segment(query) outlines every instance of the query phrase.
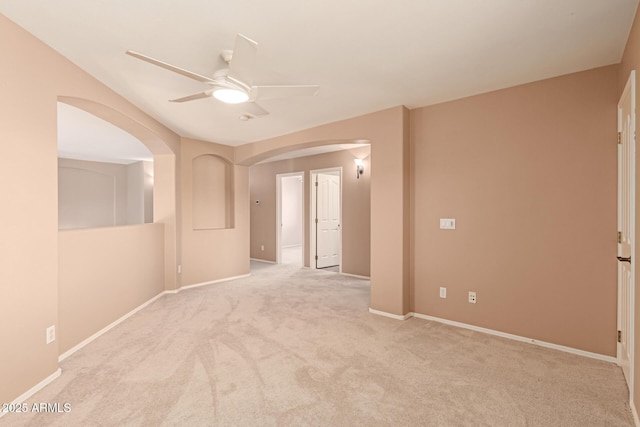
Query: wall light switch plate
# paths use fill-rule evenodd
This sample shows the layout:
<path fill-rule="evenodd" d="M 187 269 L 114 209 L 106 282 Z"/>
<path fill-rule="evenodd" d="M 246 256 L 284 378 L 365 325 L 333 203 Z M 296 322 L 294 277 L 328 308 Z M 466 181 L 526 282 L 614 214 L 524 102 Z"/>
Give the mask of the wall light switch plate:
<path fill-rule="evenodd" d="M 446 291 L 447 291 L 446 287 L 440 287 L 440 298 L 446 298 Z"/>
<path fill-rule="evenodd" d="M 450 229 L 452 230 L 456 228 L 456 220 L 453 218 L 440 218 L 440 229 Z"/>

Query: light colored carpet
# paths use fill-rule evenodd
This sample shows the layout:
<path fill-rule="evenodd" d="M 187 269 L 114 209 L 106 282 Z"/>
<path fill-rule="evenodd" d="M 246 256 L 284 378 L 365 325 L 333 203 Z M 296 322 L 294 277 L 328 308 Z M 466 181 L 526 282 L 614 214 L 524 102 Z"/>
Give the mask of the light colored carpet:
<path fill-rule="evenodd" d="M 369 282 L 332 273 L 288 266 L 253 263 L 253 277 L 184 291 L 176 295 L 166 295 L 61 363 L 63 375 L 27 402 L 71 403 L 71 413 L 54 414 L 9 414 L 0 419 L 0 425 L 55 426 L 273 426 L 342 426 L 365 425 L 430 426 L 633 426 L 621 369 L 612 364 L 414 318 L 404 322 L 368 314 Z"/>

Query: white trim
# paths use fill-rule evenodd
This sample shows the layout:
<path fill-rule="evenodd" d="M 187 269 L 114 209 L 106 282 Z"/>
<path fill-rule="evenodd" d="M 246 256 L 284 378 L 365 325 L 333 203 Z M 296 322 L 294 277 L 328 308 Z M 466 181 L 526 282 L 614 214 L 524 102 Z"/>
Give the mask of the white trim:
<path fill-rule="evenodd" d="M 164 291 L 155 296 L 113 322 L 87 338 L 81 342 L 65 352 L 58 357 L 58 362 L 62 361 L 74 353 L 90 343 L 136 313 L 158 299 L 168 291 Z"/>
<path fill-rule="evenodd" d="M 631 401 L 629 402 L 633 417 L 635 426 L 638 427 L 640 427 L 640 419 L 639 417 L 634 403 L 633 400 L 629 400 Z"/>
<path fill-rule="evenodd" d="M 161 297 L 167 294 L 176 294 L 180 291 L 222 282 L 248 277 L 252 275 L 250 274 L 235 276 L 197 284 L 185 286 L 175 290 L 170 290 L 164 291 L 153 297 L 131 311 L 87 338 L 80 343 L 65 352 L 58 357 L 58 362 L 62 361 L 110 330 Z M 59 367 L 55 372 L 27 391 L 14 400 L 11 404 L 17 404 L 21 403 L 52 382 L 61 375 L 62 370 Z M 0 418 L 6 414 L 8 412 L 0 412 Z"/>
<path fill-rule="evenodd" d="M 607 362 L 613 363 L 618 365 L 618 359 L 614 357 L 586 351 L 543 341 L 516 335 L 494 330 L 454 321 L 417 313 L 413 312 L 409 312 L 403 316 L 389 313 L 369 308 L 370 313 L 398 320 L 406 320 L 412 317 L 430 321 L 438 322 L 452 326 L 492 335 L 521 342 L 537 345 L 543 347 L 590 358 Z"/>
<path fill-rule="evenodd" d="M 217 283 L 224 282 L 251 276 L 251 273 L 243 275 L 236 276 L 185 286 L 175 290 L 166 290 L 155 296 L 121 317 L 84 340 L 59 356 L 58 361 L 60 362 L 87 345 L 116 326 L 164 295 L 176 294 L 184 290 L 205 286 Z"/>
<path fill-rule="evenodd" d="M 426 320 L 433 321 L 457 327 L 501 337 L 517 341 L 524 342 L 540 346 L 590 358 L 613 363 L 618 364 L 617 358 L 614 357 L 586 351 L 569 347 L 529 338 L 512 334 L 494 330 L 454 321 L 416 313 L 409 313 L 410 316 Z"/>
<path fill-rule="evenodd" d="M 20 404 L 52 382 L 60 376 L 62 371 L 59 367 L 54 373 L 50 375 L 30 389 L 15 399 L 15 400 L 10 403 L 14 405 Z M 10 412 L 4 412 L 0 410 L 0 418 Z"/>
<path fill-rule="evenodd" d="M 211 281 L 194 284 L 180 287 L 177 291 L 176 293 L 185 290 L 209 285 L 228 281 L 244 278 L 251 276 L 251 272 L 247 274 L 241 275 L 224 278 Z"/>
<path fill-rule="evenodd" d="M 373 314 L 390 318 L 397 320 L 406 320 L 411 317 L 411 313 L 409 313 L 403 316 L 385 312 L 373 309 L 370 306 L 369 311 L 369 312 Z"/>
<path fill-rule="evenodd" d="M 255 258 L 250 258 L 250 261 L 262 262 L 263 263 L 276 264 L 276 262 L 268 260 L 266 260 Z"/>
<path fill-rule="evenodd" d="M 370 278 L 369 276 L 365 276 L 353 274 L 341 272 L 340 274 L 345 276 L 352 277 L 365 280 L 370 280 Z"/>

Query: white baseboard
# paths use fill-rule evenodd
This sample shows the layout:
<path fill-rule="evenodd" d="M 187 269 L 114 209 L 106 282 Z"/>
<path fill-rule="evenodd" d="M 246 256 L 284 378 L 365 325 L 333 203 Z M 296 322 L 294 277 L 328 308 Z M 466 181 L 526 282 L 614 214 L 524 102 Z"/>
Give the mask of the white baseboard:
<path fill-rule="evenodd" d="M 113 322 L 92 335 L 73 347 L 62 354 L 58 357 L 58 361 L 61 362 L 72 354 L 79 350 L 124 321 L 153 302 L 164 295 L 167 292 L 165 291 L 153 297 L 128 313 L 119 318 Z"/>
<path fill-rule="evenodd" d="M 262 262 L 263 263 L 276 264 L 276 262 L 274 261 L 260 259 L 254 258 L 250 258 L 250 261 Z"/>
<path fill-rule="evenodd" d="M 61 376 L 61 370 L 59 367 L 54 373 L 50 375 L 30 389 L 15 399 L 11 404 L 13 405 L 17 405 L 22 403 L 37 392 L 52 382 L 56 379 Z M 9 412 L 2 412 L 0 409 L 0 418 Z"/>
<path fill-rule="evenodd" d="M 340 274 L 345 276 L 352 277 L 365 280 L 370 280 L 370 277 L 368 276 L 357 275 L 348 273 L 341 272 Z"/>
<path fill-rule="evenodd" d="M 370 308 L 369 309 L 370 313 L 382 316 L 387 317 L 398 320 L 406 320 L 411 317 L 411 313 L 409 313 L 403 316 L 404 315 L 398 315 L 381 311 Z"/>
<path fill-rule="evenodd" d="M 636 427 L 640 427 L 640 419 L 637 412 L 636 407 L 633 401 L 630 401 L 630 405 L 634 421 L 634 423 Z"/>
<path fill-rule="evenodd" d="M 409 313 L 414 317 L 426 320 L 429 320 L 449 325 L 471 330 L 505 338 L 517 341 L 524 342 L 540 346 L 590 358 L 613 363 L 618 364 L 617 358 L 574 348 L 538 340 L 530 338 L 485 328 L 463 323 L 416 313 Z"/>
<path fill-rule="evenodd" d="M 243 278 L 248 277 L 252 274 L 241 275 L 182 287 L 176 290 L 172 290 L 164 291 L 153 297 L 92 335 L 62 354 L 57 358 L 59 363 L 74 353 L 87 345 L 96 339 L 155 301 L 166 294 L 176 294 L 180 291 L 213 284 Z M 21 403 L 53 381 L 61 375 L 61 370 L 59 367 L 57 371 L 20 396 L 11 403 L 15 404 Z M 0 418 L 6 413 L 0 412 Z"/>
<path fill-rule="evenodd" d="M 379 315 L 399 320 L 405 320 L 411 317 L 414 317 L 426 320 L 433 321 L 457 327 L 475 331 L 513 340 L 532 344 L 547 348 L 582 356 L 611 363 L 618 364 L 617 358 L 574 348 L 551 343 L 521 336 L 472 325 L 417 313 L 409 312 L 403 316 L 380 311 L 369 308 L 369 312 Z"/>
<path fill-rule="evenodd" d="M 252 274 L 248 274 L 236 276 L 215 280 L 181 287 L 175 290 L 166 290 L 150 299 L 105 327 L 84 340 L 64 353 L 59 356 L 58 361 L 62 361 L 77 351 L 107 332 L 156 300 L 166 294 L 176 294 L 184 290 L 200 287 L 222 282 L 248 277 Z"/>
<path fill-rule="evenodd" d="M 176 292 L 172 292 L 172 293 L 176 293 L 181 291 L 209 285 L 228 281 L 244 278 L 251 276 L 251 272 L 247 274 L 241 275 L 224 278 L 206 282 L 183 286 L 179 288 Z"/>

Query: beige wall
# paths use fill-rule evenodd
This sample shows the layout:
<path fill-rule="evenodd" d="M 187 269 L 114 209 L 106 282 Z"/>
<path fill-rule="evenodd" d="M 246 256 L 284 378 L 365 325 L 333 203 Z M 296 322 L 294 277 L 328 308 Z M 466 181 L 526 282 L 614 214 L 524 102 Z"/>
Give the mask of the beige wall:
<path fill-rule="evenodd" d="M 638 75 L 640 68 L 640 8 L 636 13 L 634 21 L 621 62 L 619 69 L 618 82 L 618 96 L 621 96 L 632 69 L 636 71 L 636 91 L 635 98 L 637 107 L 640 93 L 639 85 L 640 81 L 640 75 Z M 634 341 L 634 351 L 635 357 L 633 378 L 634 376 L 634 403 L 637 410 L 640 406 L 640 292 L 636 291 L 634 304 L 635 310 Z M 636 189 L 640 189 L 640 174 L 639 170 L 640 160 L 640 150 L 636 149 Z M 635 209 L 636 217 L 635 221 L 637 231 L 640 224 L 640 196 L 636 191 L 636 204 Z M 635 247 L 640 249 L 640 232 L 636 231 L 635 242 Z M 636 113 L 636 121 L 635 125 L 636 131 L 640 128 L 640 114 Z M 636 274 L 635 280 L 636 290 L 640 281 L 640 276 Z"/>
<path fill-rule="evenodd" d="M 3 86 L 3 101 L 0 105 L 2 152 L 0 159 L 0 181 L 2 185 L 3 207 L 0 211 L 0 268 L 3 272 L 0 288 L 0 339 L 2 346 L 0 358 L 0 402 L 10 402 L 57 370 L 58 346 L 59 340 L 47 345 L 45 341 L 45 329 L 58 323 L 58 246 L 57 177 L 57 102 L 66 97 L 79 101 L 91 99 L 93 106 L 110 106 L 104 109 L 115 116 L 128 118 L 130 127 L 144 128 L 147 136 L 140 139 L 147 145 L 155 143 L 154 154 L 161 145 L 167 155 L 180 144 L 176 135 L 0 14 L 0 49 L 3 65 L 0 69 L 0 81 L 5 82 Z M 47 78 L 42 78 L 45 69 Z"/>
<path fill-rule="evenodd" d="M 250 168 L 251 250 L 251 257 L 276 262 L 276 174 L 304 172 L 304 258 L 304 266 L 310 266 L 309 254 L 310 230 L 310 170 L 338 167 L 343 167 L 342 184 L 342 201 L 343 205 L 342 234 L 342 272 L 365 276 L 370 276 L 370 198 L 371 160 L 369 146 L 354 149 L 254 165 Z M 354 158 L 365 158 L 365 172 L 360 179 L 356 179 Z M 255 204 L 255 200 L 260 200 L 260 205 Z M 265 251 L 261 250 L 261 245 L 265 245 Z"/>
<path fill-rule="evenodd" d="M 414 308 L 416 312 L 612 356 L 616 353 L 616 213 L 617 153 L 616 142 L 617 66 L 609 66 L 411 111 L 411 123 L 414 164 Z M 457 229 L 453 231 L 439 229 L 439 218 L 455 218 Z M 467 303 L 468 290 L 477 292 L 478 304 Z M 439 287 L 447 287 L 447 299 L 439 299 Z"/>
<path fill-rule="evenodd" d="M 248 167 L 235 165 L 231 167 L 233 174 L 232 178 L 233 222 L 233 228 L 219 229 L 195 229 L 192 222 L 193 214 L 192 194 L 193 184 L 192 162 L 194 158 L 207 154 L 218 156 L 229 161 L 233 161 L 233 147 L 226 146 L 187 138 L 182 138 L 181 151 L 182 196 L 181 200 L 182 212 L 182 271 L 180 279 L 180 286 L 187 286 L 242 275 L 249 273 L 249 248 Z"/>
<path fill-rule="evenodd" d="M 59 317 L 58 339 L 60 355 L 148 300 L 164 291 L 163 263 L 164 255 L 164 232 L 162 224 L 144 224 L 119 227 L 62 231 L 59 235 Z"/>
<path fill-rule="evenodd" d="M 144 203 L 142 163 L 138 162 L 130 165 L 58 158 L 58 220 L 60 229 L 99 227 L 143 223 L 144 215 Z"/>

